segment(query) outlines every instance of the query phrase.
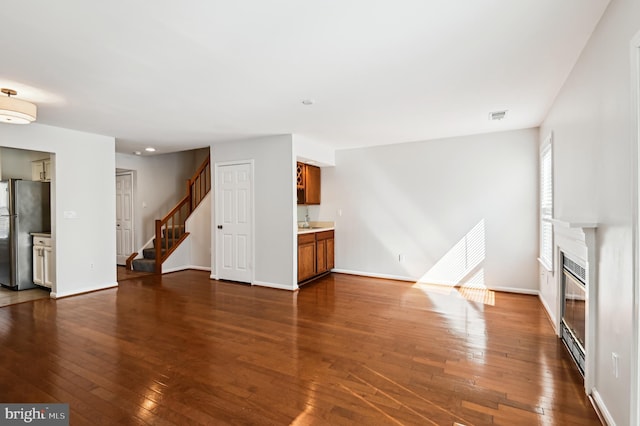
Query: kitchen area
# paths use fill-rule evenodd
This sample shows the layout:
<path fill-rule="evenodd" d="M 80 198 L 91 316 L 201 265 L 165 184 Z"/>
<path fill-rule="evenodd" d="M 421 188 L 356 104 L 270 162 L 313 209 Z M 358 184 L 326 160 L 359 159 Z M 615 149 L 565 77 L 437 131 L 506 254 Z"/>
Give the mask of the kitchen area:
<path fill-rule="evenodd" d="M 321 205 L 321 168 L 311 164 L 298 162 L 296 169 L 297 210 L 298 220 L 297 224 L 298 256 L 298 286 L 302 286 L 330 273 L 335 264 L 335 233 L 334 222 L 318 221 L 310 221 L 309 206 Z"/>
<path fill-rule="evenodd" d="M 0 306 L 48 297 L 53 283 L 53 247 L 51 241 L 51 157 L 49 153 L 0 147 Z"/>

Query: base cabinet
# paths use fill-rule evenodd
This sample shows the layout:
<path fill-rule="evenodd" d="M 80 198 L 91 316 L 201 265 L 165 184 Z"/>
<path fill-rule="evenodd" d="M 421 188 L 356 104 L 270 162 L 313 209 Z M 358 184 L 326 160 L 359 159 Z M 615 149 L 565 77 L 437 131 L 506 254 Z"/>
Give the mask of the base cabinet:
<path fill-rule="evenodd" d="M 33 236 L 33 282 L 38 285 L 51 288 L 53 275 L 52 270 L 53 261 L 52 256 L 51 238 L 47 237 L 39 237 Z"/>
<path fill-rule="evenodd" d="M 321 275 L 333 269 L 334 265 L 334 230 L 311 233 L 298 235 L 298 283 L 305 282 Z"/>
<path fill-rule="evenodd" d="M 298 282 L 304 281 L 312 277 L 316 274 L 315 269 L 316 245 L 315 234 L 304 234 L 298 236 Z"/>

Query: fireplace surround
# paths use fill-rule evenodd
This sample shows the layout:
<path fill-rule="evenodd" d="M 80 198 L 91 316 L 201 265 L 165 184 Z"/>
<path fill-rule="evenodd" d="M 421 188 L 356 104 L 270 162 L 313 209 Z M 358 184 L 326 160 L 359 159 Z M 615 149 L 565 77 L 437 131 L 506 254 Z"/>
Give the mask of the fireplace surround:
<path fill-rule="evenodd" d="M 596 293 L 597 284 L 596 265 L 596 223 L 559 220 L 553 219 L 555 249 L 557 302 L 555 308 L 555 327 L 558 337 L 562 339 L 584 378 L 584 385 L 587 395 L 592 393 L 595 377 L 595 353 Z"/>

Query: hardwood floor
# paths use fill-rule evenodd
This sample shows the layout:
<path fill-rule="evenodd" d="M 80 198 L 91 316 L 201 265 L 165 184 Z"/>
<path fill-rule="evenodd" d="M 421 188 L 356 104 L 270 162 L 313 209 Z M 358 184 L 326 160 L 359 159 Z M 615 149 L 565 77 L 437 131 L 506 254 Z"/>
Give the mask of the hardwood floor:
<path fill-rule="evenodd" d="M 117 280 L 119 284 L 122 281 L 138 278 L 144 277 L 152 274 L 153 273 L 147 272 L 137 271 L 125 269 L 127 268 L 118 264 L 117 269 Z"/>
<path fill-rule="evenodd" d="M 56 300 L 42 300 L 0 308 L 0 402 L 69 402 L 72 425 L 121 424 L 183 425 L 190 424 L 306 425 L 310 424 L 413 425 L 579 425 L 600 424 L 582 389 L 581 377 L 552 330 L 537 297 L 475 290 L 460 291 L 436 286 L 417 286 L 410 283 L 333 274 L 307 285 L 297 293 L 208 280 L 208 272 L 188 271 L 160 276 L 147 276 L 125 281 L 117 288 Z"/>

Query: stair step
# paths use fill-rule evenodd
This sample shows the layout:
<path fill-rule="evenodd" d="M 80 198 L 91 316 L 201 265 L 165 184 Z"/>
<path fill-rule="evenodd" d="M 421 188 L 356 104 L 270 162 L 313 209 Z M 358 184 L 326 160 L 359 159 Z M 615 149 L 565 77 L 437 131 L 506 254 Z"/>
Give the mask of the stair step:
<path fill-rule="evenodd" d="M 163 229 L 163 238 L 164 236 L 168 236 L 171 238 L 179 239 L 185 232 L 184 226 L 178 226 L 176 227 Z"/>
<path fill-rule="evenodd" d="M 171 240 L 170 238 L 169 242 L 168 247 L 171 248 L 176 240 Z M 163 247 L 164 249 L 166 242 L 167 241 L 163 238 L 161 241 L 161 247 Z M 152 242 L 152 247 L 155 247 L 156 239 L 154 238 Z"/>
<path fill-rule="evenodd" d="M 146 259 L 155 259 L 156 255 L 156 251 L 155 248 L 146 248 L 148 249 L 143 249 L 142 254 L 143 252 L 143 258 Z M 161 254 L 163 254 L 167 251 L 164 249 L 163 249 L 161 250 Z"/>
<path fill-rule="evenodd" d="M 134 272 L 135 271 L 155 272 L 155 260 L 153 259 L 134 259 L 132 263 Z"/>

